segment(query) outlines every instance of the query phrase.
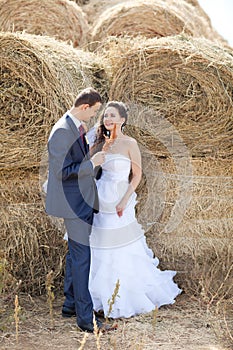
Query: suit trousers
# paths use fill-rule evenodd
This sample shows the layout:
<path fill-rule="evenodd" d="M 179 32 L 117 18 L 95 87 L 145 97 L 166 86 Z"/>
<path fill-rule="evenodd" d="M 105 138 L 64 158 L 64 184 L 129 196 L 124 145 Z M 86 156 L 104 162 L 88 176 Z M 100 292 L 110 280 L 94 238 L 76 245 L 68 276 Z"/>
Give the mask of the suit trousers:
<path fill-rule="evenodd" d="M 85 242 L 89 241 L 89 237 L 91 230 L 91 226 L 93 218 L 93 214 L 86 223 L 79 219 L 64 219 L 65 226 L 68 234 L 68 252 L 66 258 L 66 267 L 64 283 L 64 293 L 65 297 L 64 306 L 71 308 L 75 308 L 77 317 L 77 324 L 81 326 L 93 322 L 93 305 L 90 293 L 88 288 L 91 256 L 90 248 L 89 244 L 84 244 L 83 239 L 86 234 L 86 238 Z M 80 238 L 82 238 L 80 243 Z"/>

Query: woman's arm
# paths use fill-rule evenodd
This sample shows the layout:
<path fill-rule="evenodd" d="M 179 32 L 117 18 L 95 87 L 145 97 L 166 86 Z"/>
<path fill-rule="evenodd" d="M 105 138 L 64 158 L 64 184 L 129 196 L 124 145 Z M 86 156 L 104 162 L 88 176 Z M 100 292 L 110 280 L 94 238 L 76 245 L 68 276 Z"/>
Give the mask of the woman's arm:
<path fill-rule="evenodd" d="M 122 216 L 124 209 L 125 209 L 129 199 L 133 192 L 135 191 L 141 180 L 142 173 L 141 164 L 141 154 L 137 143 L 135 139 L 131 138 L 130 137 L 128 151 L 131 162 L 132 177 L 127 190 L 125 194 L 121 200 L 116 207 L 117 215 Z"/>

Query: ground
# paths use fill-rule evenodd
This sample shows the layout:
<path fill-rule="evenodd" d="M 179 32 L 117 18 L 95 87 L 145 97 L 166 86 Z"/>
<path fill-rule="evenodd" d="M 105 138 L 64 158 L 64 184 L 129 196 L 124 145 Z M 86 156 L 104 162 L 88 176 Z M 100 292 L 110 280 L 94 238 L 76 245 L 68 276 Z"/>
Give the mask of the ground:
<path fill-rule="evenodd" d="M 224 336 L 222 325 L 222 320 L 199 301 L 182 293 L 178 298 L 174 305 L 162 307 L 157 311 L 127 319 L 114 321 L 118 326 L 117 330 L 100 335 L 98 343 L 95 334 L 89 334 L 84 345 L 81 345 L 85 334 L 76 328 L 75 318 L 65 319 L 61 317 L 61 313 L 62 297 L 56 297 L 53 303 L 53 317 L 51 318 L 48 304 L 45 297 L 32 298 L 31 296 L 19 296 L 19 302 L 21 309 L 19 313 L 18 338 L 17 343 L 14 313 L 14 300 L 9 301 L 2 303 L 0 313 L 1 319 L 0 324 L 1 328 L 0 349 L 5 350 L 16 350 L 20 349 L 31 350 L 35 349 L 40 350 L 59 349 L 72 350 L 83 349 L 92 350 L 96 349 L 113 350 L 129 349 L 134 350 L 220 350 L 228 350 L 233 348 Z M 109 320 L 110 323 L 114 322 Z"/>

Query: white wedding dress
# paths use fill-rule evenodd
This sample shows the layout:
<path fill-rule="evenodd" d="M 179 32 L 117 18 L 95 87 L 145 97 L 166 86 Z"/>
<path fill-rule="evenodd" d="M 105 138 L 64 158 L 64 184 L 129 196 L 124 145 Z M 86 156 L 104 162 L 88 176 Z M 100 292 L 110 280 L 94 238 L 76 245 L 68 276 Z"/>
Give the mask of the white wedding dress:
<path fill-rule="evenodd" d="M 120 154 L 107 154 L 105 162 L 102 166 L 102 175 L 97 184 L 100 206 L 99 214 L 95 214 L 92 231 L 90 238 L 91 252 L 91 266 L 89 282 L 89 287 L 94 306 L 94 310 L 98 311 L 103 310 L 105 315 L 112 318 L 126 317 L 149 312 L 162 305 L 174 303 L 174 299 L 181 291 L 172 279 L 176 273 L 175 271 L 162 271 L 157 268 L 159 260 L 153 257 L 153 251 L 148 248 L 142 227 L 136 220 L 135 215 L 136 193 L 133 193 L 126 208 L 121 217 L 117 215 L 115 207 L 122 197 L 127 189 L 128 185 L 128 181 L 131 165 L 130 159 Z M 115 290 L 117 281 L 119 281 L 119 289 L 109 315 L 110 308 L 109 303 Z"/>

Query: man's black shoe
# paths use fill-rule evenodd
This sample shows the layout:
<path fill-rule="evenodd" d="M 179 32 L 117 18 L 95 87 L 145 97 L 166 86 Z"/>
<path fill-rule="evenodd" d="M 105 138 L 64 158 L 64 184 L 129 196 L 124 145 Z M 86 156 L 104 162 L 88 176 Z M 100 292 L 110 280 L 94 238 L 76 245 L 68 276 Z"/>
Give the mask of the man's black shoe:
<path fill-rule="evenodd" d="M 76 316 L 76 312 L 74 308 L 69 308 L 65 306 L 63 306 L 62 309 L 62 317 L 69 318 L 75 316 Z"/>
<path fill-rule="evenodd" d="M 83 331 L 90 332 L 88 333 L 93 333 L 94 331 L 94 325 L 91 321 L 91 323 L 79 325 L 78 323 L 78 327 Z M 101 329 L 102 325 L 102 323 L 98 320 L 96 320 L 96 322 L 98 329 Z"/>
<path fill-rule="evenodd" d="M 117 329 L 117 325 L 111 326 L 107 324 L 104 324 L 97 319 L 96 318 L 96 322 L 98 330 L 99 331 L 103 332 L 103 333 L 108 331 L 115 330 Z M 81 330 L 86 332 L 93 333 L 94 331 L 94 324 L 92 323 L 87 323 L 89 324 L 79 325 L 78 326 Z"/>
<path fill-rule="evenodd" d="M 100 311 L 94 311 L 94 313 L 98 320 L 100 318 L 105 319 L 104 311 L 102 310 L 98 310 Z"/>

